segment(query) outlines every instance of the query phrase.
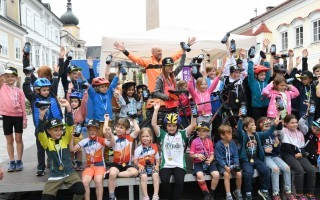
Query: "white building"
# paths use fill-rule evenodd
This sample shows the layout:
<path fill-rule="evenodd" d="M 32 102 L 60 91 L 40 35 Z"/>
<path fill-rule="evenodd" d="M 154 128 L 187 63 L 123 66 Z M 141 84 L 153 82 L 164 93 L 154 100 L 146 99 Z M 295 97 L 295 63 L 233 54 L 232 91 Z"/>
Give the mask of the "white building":
<path fill-rule="evenodd" d="M 23 26 L 29 33 L 25 36 L 25 42 L 30 42 L 32 46 L 30 57 L 31 61 L 31 65 L 37 68 L 44 65 L 52 67 L 56 63 L 59 56 L 60 48 L 60 32 L 62 29 L 63 24 L 57 16 L 51 11 L 50 4 L 45 4 L 40 0 L 21 0 L 21 21 Z"/>
<path fill-rule="evenodd" d="M 276 44 L 277 49 L 277 53 L 286 53 L 289 49 L 293 49 L 295 57 L 297 56 L 301 56 L 303 49 L 307 49 L 309 53 L 308 59 L 309 69 L 310 71 L 314 65 L 319 63 L 320 53 L 320 0 L 288 0 L 275 7 L 268 7 L 266 12 L 258 16 L 253 18 L 248 22 L 232 30 L 231 33 L 254 36 L 257 36 L 257 47 L 260 47 L 264 38 L 271 40 L 270 46 L 272 44 Z"/>

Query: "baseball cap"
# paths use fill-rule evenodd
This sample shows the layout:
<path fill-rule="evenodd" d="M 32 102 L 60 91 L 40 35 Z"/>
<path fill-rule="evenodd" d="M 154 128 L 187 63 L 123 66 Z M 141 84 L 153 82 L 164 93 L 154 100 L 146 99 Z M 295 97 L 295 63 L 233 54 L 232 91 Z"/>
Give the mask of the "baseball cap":
<path fill-rule="evenodd" d="M 16 68 L 12 67 L 6 67 L 5 70 L 5 74 L 13 74 L 17 76 L 18 76 L 18 72 Z"/>
<path fill-rule="evenodd" d="M 100 128 L 100 122 L 99 121 L 94 119 L 90 119 L 85 126 L 87 127 L 92 126 L 99 128 Z"/>
<path fill-rule="evenodd" d="M 201 128 L 206 130 L 209 131 L 210 130 L 210 126 L 208 122 L 202 121 L 200 122 L 198 122 L 195 128 L 195 130 L 197 130 Z"/>
<path fill-rule="evenodd" d="M 230 73 L 232 73 L 237 70 L 244 71 L 244 69 L 236 65 L 232 66 L 230 68 Z"/>
<path fill-rule="evenodd" d="M 171 57 L 167 57 L 163 59 L 162 62 L 162 66 L 165 66 L 174 65 L 174 62 L 172 58 Z"/>
<path fill-rule="evenodd" d="M 317 127 L 318 128 L 320 128 L 320 118 L 319 118 L 315 121 L 313 121 L 313 125 Z"/>
<path fill-rule="evenodd" d="M 68 68 L 68 73 L 70 73 L 74 71 L 82 71 L 82 68 L 78 67 L 74 65 L 70 65 Z"/>
<path fill-rule="evenodd" d="M 60 119 L 54 119 L 47 121 L 46 126 L 45 125 L 46 129 L 50 129 L 60 126 L 66 126 L 65 122 L 64 124 Z"/>
<path fill-rule="evenodd" d="M 301 74 L 299 78 L 307 77 L 312 78 L 313 78 L 313 73 L 311 71 L 305 70 L 307 71 L 303 71 Z"/>

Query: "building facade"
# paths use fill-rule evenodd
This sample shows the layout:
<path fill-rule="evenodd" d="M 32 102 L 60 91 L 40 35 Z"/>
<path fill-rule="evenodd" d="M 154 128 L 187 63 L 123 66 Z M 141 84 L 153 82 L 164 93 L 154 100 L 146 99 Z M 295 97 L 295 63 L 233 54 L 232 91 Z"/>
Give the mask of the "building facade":
<path fill-rule="evenodd" d="M 19 81 L 17 85 L 21 87 L 21 75 L 23 74 L 22 69 L 22 61 L 21 63 L 22 55 L 22 50 L 24 38 L 23 38 L 27 33 L 26 29 L 21 27 L 20 14 L 20 5 L 19 1 L 12 1 L 0 0 L 0 59 L 0 64 L 4 65 L 4 66 L 8 65 L 12 65 L 17 67 L 19 75 Z"/>
<path fill-rule="evenodd" d="M 262 43 L 265 38 L 271 41 L 270 45 L 275 43 L 277 48 L 277 53 L 287 53 L 289 49 L 293 49 L 295 57 L 301 56 L 303 49 L 307 49 L 309 54 L 308 57 L 309 70 L 311 70 L 314 65 L 319 63 L 320 55 L 320 0 L 288 0 L 275 7 L 268 7 L 266 12 L 252 19 L 245 24 L 232 30 L 231 33 L 243 35 L 256 36 L 257 38 L 257 42 L 256 47 L 259 49 L 262 45 Z"/>

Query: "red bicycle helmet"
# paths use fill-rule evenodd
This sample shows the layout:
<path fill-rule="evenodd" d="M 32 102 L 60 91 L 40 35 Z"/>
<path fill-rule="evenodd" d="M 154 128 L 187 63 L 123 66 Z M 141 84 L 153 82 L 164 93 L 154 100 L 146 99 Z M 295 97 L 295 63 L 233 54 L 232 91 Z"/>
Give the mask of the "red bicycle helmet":
<path fill-rule="evenodd" d="M 96 77 L 98 78 L 94 78 L 92 81 L 92 85 L 93 87 L 105 84 L 108 84 L 109 82 L 109 81 L 102 77 Z"/>
<path fill-rule="evenodd" d="M 266 72 L 269 71 L 269 68 L 266 67 L 261 65 L 258 65 L 254 67 L 254 74 L 258 74 L 262 72 Z"/>

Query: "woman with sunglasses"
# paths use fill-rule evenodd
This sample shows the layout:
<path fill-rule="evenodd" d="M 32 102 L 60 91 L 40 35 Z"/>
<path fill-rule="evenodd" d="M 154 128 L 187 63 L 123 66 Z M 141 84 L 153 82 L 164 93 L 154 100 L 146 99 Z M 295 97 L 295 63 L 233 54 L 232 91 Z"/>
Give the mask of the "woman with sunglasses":
<path fill-rule="evenodd" d="M 280 192 L 279 181 L 280 172 L 281 170 L 284 178 L 285 195 L 288 200 L 294 200 L 296 199 L 292 193 L 291 190 L 291 174 L 290 167 L 281 159 L 280 154 L 280 142 L 278 136 L 278 132 L 276 131 L 268 138 L 264 140 L 260 140 L 264 148 L 265 154 L 265 160 L 267 167 L 271 169 L 272 174 L 271 172 L 272 190 L 273 200 L 281 200 L 279 192 Z M 263 132 L 268 130 L 271 126 L 271 120 L 266 117 L 261 117 L 261 118 L 257 120 L 257 131 L 259 131 Z"/>

